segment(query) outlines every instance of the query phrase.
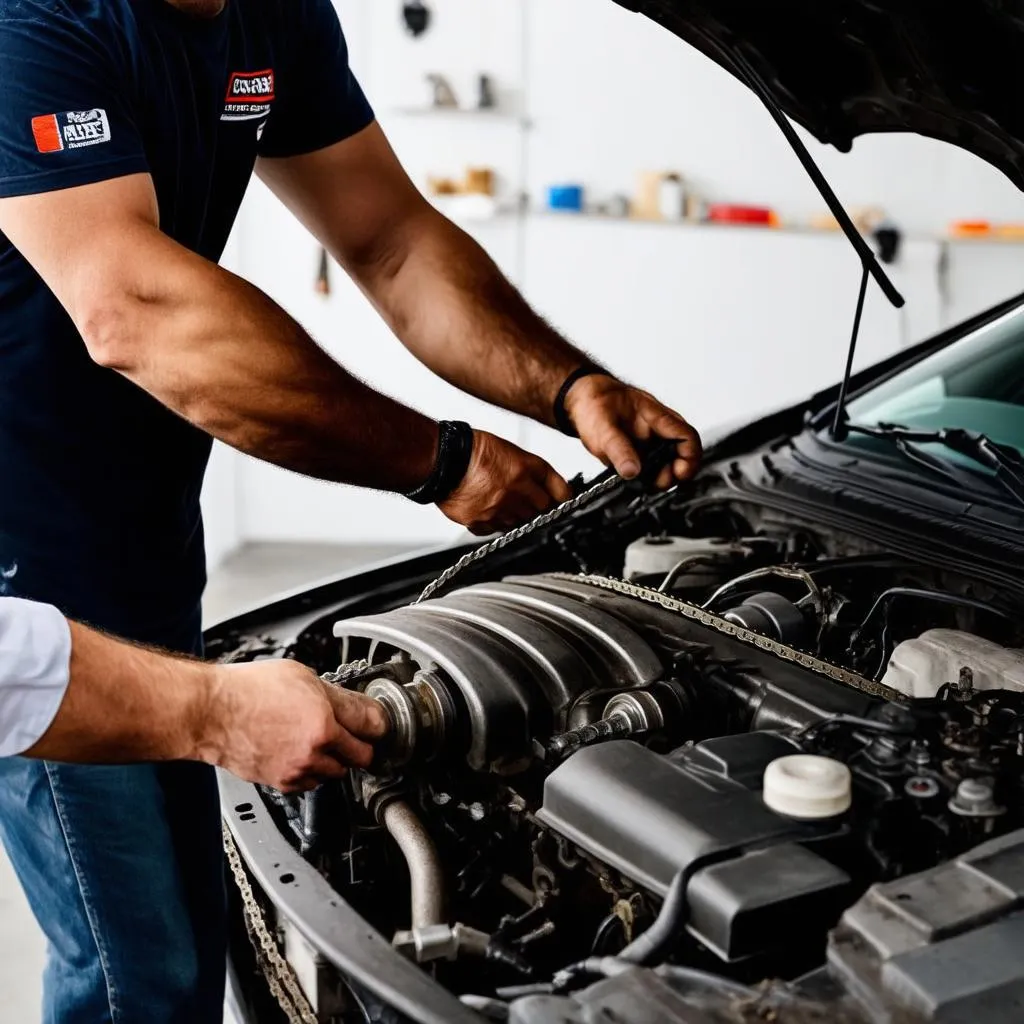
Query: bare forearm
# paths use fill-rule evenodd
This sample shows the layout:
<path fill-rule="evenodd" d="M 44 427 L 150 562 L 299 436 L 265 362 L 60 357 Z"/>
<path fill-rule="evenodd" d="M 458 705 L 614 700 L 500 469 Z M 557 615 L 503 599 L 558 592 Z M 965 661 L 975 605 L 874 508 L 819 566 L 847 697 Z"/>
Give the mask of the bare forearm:
<path fill-rule="evenodd" d="M 69 686 L 53 724 L 26 756 L 78 763 L 126 763 L 197 758 L 213 691 L 213 667 L 127 644 L 72 622 L 72 649 Z"/>
<path fill-rule="evenodd" d="M 404 343 L 423 362 L 454 385 L 488 401 L 552 425 L 558 393 L 574 371 L 589 360 L 534 313 L 477 244 L 433 209 L 409 180 L 378 125 L 372 125 L 359 134 L 316 153 L 259 163 L 260 175 L 357 280 Z M 637 445 L 653 437 L 676 441 L 678 457 L 658 479 L 660 487 L 693 475 L 700 463 L 700 437 L 684 419 L 649 394 L 601 373 L 578 378 L 566 392 L 562 410 L 588 451 L 629 479 L 641 470 Z"/>
<path fill-rule="evenodd" d="M 97 360 L 132 380 L 174 411 L 208 433 L 246 453 L 301 473 L 329 480 L 403 492 L 417 486 L 430 472 L 437 445 L 437 423 L 371 389 L 339 366 L 274 302 L 250 284 L 175 246 L 166 245 L 157 267 L 121 266 L 117 290 L 109 301 L 114 313 L 80 326 Z M 146 229 L 140 227 L 139 251 L 153 245 Z"/>
<path fill-rule="evenodd" d="M 588 358 L 535 313 L 475 240 L 431 209 L 404 224 L 401 260 L 383 261 L 381 273 L 370 277 L 367 290 L 400 339 L 427 366 L 454 385 L 484 400 L 550 425 L 554 400 L 565 378 Z"/>

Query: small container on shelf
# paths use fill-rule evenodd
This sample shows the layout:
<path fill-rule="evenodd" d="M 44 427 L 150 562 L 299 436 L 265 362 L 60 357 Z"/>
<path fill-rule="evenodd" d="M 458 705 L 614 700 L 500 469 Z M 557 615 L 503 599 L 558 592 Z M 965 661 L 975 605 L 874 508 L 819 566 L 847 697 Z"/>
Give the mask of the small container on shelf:
<path fill-rule="evenodd" d="M 608 216 L 621 219 L 630 217 L 631 212 L 631 204 L 628 196 L 620 194 L 615 194 L 608 202 L 606 212 Z"/>
<path fill-rule="evenodd" d="M 467 169 L 463 186 L 463 192 L 470 194 L 476 194 L 488 196 L 494 196 L 496 192 L 496 175 L 493 169 L 485 167 L 471 167 Z"/>
<path fill-rule="evenodd" d="M 551 185 L 548 190 L 548 207 L 551 211 L 582 213 L 584 209 L 584 191 L 583 186 L 577 184 Z"/>
<path fill-rule="evenodd" d="M 658 188 L 658 208 L 661 219 L 668 221 L 679 221 L 684 219 L 686 212 L 686 203 L 687 195 L 682 177 L 674 173 L 662 175 Z"/>
<path fill-rule="evenodd" d="M 780 219 L 772 208 L 733 204 L 715 203 L 709 205 L 707 212 L 707 221 L 714 223 L 752 225 L 762 225 L 768 227 L 776 227 L 780 225 Z"/>

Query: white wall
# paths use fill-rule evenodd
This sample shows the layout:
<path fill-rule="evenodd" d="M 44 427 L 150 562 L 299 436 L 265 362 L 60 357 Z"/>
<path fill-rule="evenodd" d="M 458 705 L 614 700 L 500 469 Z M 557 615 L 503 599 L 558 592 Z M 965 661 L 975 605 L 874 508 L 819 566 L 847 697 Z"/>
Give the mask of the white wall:
<path fill-rule="evenodd" d="M 678 168 L 715 199 L 766 203 L 791 216 L 804 217 L 824 206 L 776 127 L 756 97 L 715 64 L 654 23 L 607 0 L 526 0 L 531 14 L 529 36 L 530 107 L 536 124 L 531 151 L 531 189 L 567 177 L 583 180 L 599 194 L 632 189 L 637 168 Z M 847 155 L 813 142 L 812 152 L 847 205 L 883 205 L 912 233 L 941 231 L 953 219 L 988 216 L 1006 220 L 1024 220 L 1024 196 L 997 171 L 956 148 L 907 134 L 861 138 Z M 518 0 L 497 0 L 497 6 L 515 5 Z"/>
<path fill-rule="evenodd" d="M 436 17 L 430 34 L 414 41 L 400 29 L 398 0 L 338 0 L 356 67 L 391 141 L 416 181 L 481 162 L 498 168 L 506 195 L 525 185 L 536 198 L 553 182 L 579 180 L 598 198 L 633 190 L 639 169 L 682 169 L 710 198 L 767 203 L 788 217 L 805 218 L 823 206 L 777 130 L 756 100 L 724 72 L 655 25 L 604 0 L 430 0 Z M 708 427 L 797 399 L 840 376 L 858 282 L 857 261 L 842 237 L 741 229 L 664 226 L 539 216 L 468 226 L 537 307 L 593 354 L 674 402 L 699 426 Z M 950 220 L 971 217 L 1024 221 L 1024 198 L 996 171 L 954 148 L 912 136 L 860 139 L 848 156 L 811 143 L 814 152 L 845 203 L 884 206 L 910 237 L 893 277 L 908 299 L 907 309 L 895 312 L 871 289 L 859 362 L 865 364 L 1019 290 L 1018 246 L 938 241 Z M 331 353 L 370 382 L 439 418 L 467 418 L 544 453 L 568 474 L 589 464 L 577 445 L 461 396 L 429 374 L 405 353 L 356 290 L 335 270 L 333 295 L 327 300 L 314 293 L 318 247 L 258 184 L 245 202 L 235 258 L 237 268 L 289 309 Z M 318 484 L 239 457 L 222 456 L 211 479 L 209 509 L 227 502 L 218 533 L 220 550 L 233 539 L 386 540 L 432 541 L 454 531 L 436 512 L 413 507 L 396 498 Z M 468 102 L 480 70 L 495 75 L 510 113 L 530 115 L 532 130 L 523 135 L 514 121 L 405 116 L 400 110 L 425 103 L 423 74 L 443 70 Z"/>

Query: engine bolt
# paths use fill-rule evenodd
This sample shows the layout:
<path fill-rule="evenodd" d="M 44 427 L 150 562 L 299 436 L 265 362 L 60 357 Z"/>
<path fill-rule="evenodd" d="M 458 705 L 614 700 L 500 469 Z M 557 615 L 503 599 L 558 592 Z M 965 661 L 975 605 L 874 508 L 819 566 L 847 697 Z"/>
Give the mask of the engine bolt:
<path fill-rule="evenodd" d="M 931 760 L 931 756 L 926 744 L 920 741 L 914 741 L 908 754 L 907 759 L 909 763 L 920 766 L 928 764 Z"/>

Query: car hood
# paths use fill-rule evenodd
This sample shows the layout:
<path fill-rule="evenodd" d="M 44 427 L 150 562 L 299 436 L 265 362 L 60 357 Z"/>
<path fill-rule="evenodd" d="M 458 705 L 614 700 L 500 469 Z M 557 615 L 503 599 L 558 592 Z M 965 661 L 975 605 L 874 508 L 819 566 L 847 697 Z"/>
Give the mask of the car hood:
<path fill-rule="evenodd" d="M 977 155 L 1004 172 L 1019 187 L 1024 189 L 1024 111 L 1017 77 L 1024 58 L 1024 3 L 1016 0 L 662 0 L 614 0 L 623 7 L 646 15 L 689 43 L 748 85 L 752 71 L 782 110 L 821 141 L 847 152 L 856 136 L 877 132 L 910 131 L 952 143 Z"/>

